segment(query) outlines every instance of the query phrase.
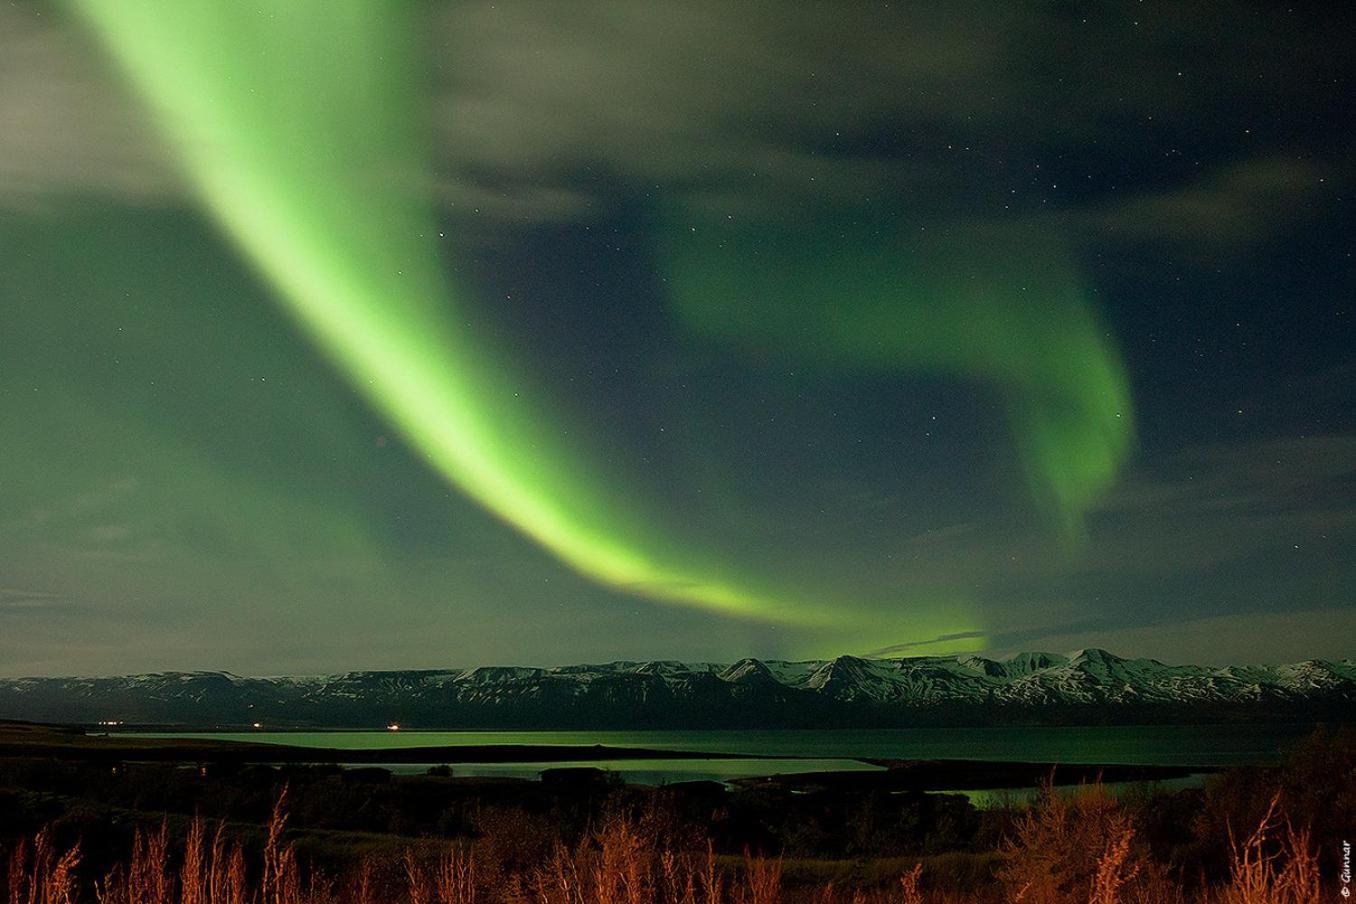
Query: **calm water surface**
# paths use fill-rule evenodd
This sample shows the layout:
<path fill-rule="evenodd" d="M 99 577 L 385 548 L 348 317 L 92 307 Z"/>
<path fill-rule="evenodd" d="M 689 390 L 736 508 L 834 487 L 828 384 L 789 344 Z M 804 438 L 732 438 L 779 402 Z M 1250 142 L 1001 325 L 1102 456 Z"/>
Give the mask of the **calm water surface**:
<path fill-rule="evenodd" d="M 209 733 L 157 733 L 155 737 L 196 737 L 345 749 L 391 748 L 507 744 L 580 746 L 597 745 L 636 747 L 660 750 L 747 754 L 771 760 L 796 756 L 821 760 L 880 759 L 959 759 L 1107 764 L 1224 765 L 1273 762 L 1289 747 L 1313 730 L 1308 724 L 1254 724 L 1217 726 L 1127 726 L 1039 728 L 938 728 L 857 730 L 536 731 L 260 731 Z M 609 768 L 620 768 L 617 761 L 609 761 Z"/>

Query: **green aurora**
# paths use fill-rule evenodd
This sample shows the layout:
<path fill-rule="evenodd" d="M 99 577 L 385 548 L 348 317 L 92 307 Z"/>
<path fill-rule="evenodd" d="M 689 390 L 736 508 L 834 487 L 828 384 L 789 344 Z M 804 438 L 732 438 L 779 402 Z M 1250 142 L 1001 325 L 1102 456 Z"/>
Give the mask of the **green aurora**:
<path fill-rule="evenodd" d="M 805 587 L 726 556 L 650 509 L 611 474 L 589 438 L 571 435 L 554 412 L 469 323 L 470 293 L 450 280 L 429 199 L 415 13 L 410 4 L 372 0 L 303 0 L 249 7 L 213 0 L 166 5 L 148 0 L 71 0 L 146 102 L 206 208 L 355 387 L 447 481 L 589 578 L 643 596 L 787 625 L 866 626 L 892 637 L 965 637 L 953 645 L 973 648 L 982 626 L 970 604 L 958 599 L 844 600 L 822 587 Z M 661 261 L 676 318 L 696 335 L 737 346 L 754 343 L 782 355 L 877 371 L 934 373 L 994 389 L 1001 402 L 1036 501 L 1063 535 L 1076 536 L 1084 511 L 1114 479 L 1134 440 L 1131 401 L 1117 354 L 1093 315 L 1066 253 L 1050 236 L 961 233 L 918 241 L 834 229 L 761 231 L 677 218 L 661 228 Z"/>
<path fill-rule="evenodd" d="M 908 236 L 859 227 L 816 226 L 812 229 L 744 230 L 706 224 L 670 231 L 666 273 L 682 318 L 692 329 L 716 339 L 767 345 L 802 359 L 888 371 L 937 373 L 992 386 L 1001 398 L 1035 498 L 1068 536 L 1077 536 L 1085 512 L 1114 481 L 1129 452 L 1133 437 L 1132 400 L 1119 356 L 1092 313 L 1067 251 L 1052 237 L 1009 228 L 965 226 Z"/>

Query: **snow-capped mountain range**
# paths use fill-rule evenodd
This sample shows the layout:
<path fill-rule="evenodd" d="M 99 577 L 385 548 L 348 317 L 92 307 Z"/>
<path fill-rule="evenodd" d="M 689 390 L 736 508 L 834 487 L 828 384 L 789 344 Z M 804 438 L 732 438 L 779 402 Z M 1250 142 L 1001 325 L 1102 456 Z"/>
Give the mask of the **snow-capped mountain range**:
<path fill-rule="evenodd" d="M 1288 665 L 1219 667 L 1175 666 L 1148 659 L 1124 659 L 1096 648 L 1063 655 L 1032 652 L 997 659 L 974 655 L 871 659 L 843 656 L 829 660 L 797 662 L 749 659 L 730 664 L 647 661 L 553 667 L 483 667 L 447 670 L 358 672 L 324 677 L 243 677 L 221 672 L 170 672 L 126 677 L 0 679 L 0 718 L 89 723 L 159 724 L 198 727 L 379 727 L 395 721 L 409 728 L 894 727 L 915 725 L 1135 723 L 1258 719 L 1351 721 L 1356 713 L 1356 662 L 1312 660 Z"/>

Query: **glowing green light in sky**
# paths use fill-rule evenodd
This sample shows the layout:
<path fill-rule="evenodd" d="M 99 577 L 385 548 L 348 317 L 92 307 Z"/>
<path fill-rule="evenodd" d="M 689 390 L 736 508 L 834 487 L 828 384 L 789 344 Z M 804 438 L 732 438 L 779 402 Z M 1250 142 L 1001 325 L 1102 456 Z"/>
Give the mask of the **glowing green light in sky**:
<path fill-rule="evenodd" d="M 1134 435 L 1130 390 L 1117 352 L 1090 310 L 1071 263 L 1056 239 L 1010 228 L 957 227 L 905 237 L 858 227 L 820 226 L 804 229 L 741 228 L 718 222 L 684 223 L 666 230 L 667 279 L 680 317 L 689 328 L 712 337 L 836 365 L 951 375 L 995 388 L 1007 415 L 1032 491 L 1066 535 L 1077 535 L 1088 507 L 1113 481 L 1130 450 Z"/>
<path fill-rule="evenodd" d="M 419 132 L 416 20 L 407 4 L 380 0 L 292 0 L 262 4 L 217 0 L 71 0 L 148 102 L 191 182 L 212 213 L 350 380 L 447 479 L 581 572 L 626 591 L 789 624 L 835 624 L 870 613 L 855 604 L 745 573 L 693 543 L 678 542 L 592 465 L 458 315 L 459 296 L 441 270 L 435 223 L 423 200 L 429 177 Z M 924 637 L 973 628 L 967 613 L 907 606 L 887 619 L 894 632 Z"/>
<path fill-rule="evenodd" d="M 254 5 L 222 0 L 70 0 L 106 45 L 150 107 L 196 191 L 227 232 L 358 390 L 452 483 L 584 574 L 629 592 L 803 626 L 879 623 L 891 639 L 973 632 L 973 616 L 962 606 L 899 605 L 882 620 L 882 608 L 780 585 L 670 532 L 554 423 L 548 409 L 465 322 L 463 300 L 444 273 L 426 197 L 430 174 L 422 150 L 416 19 L 407 3 L 378 0 L 289 0 Z M 677 310 L 687 327 L 722 339 L 773 344 L 789 352 L 876 368 L 938 370 L 998 388 L 1034 490 L 1064 526 L 1075 529 L 1091 500 L 1111 482 L 1132 440 L 1128 391 L 1114 352 L 1088 312 L 1069 265 L 1047 242 L 970 234 L 930 243 L 874 240 L 827 229 L 793 237 L 704 229 L 668 230 L 664 264 Z"/>

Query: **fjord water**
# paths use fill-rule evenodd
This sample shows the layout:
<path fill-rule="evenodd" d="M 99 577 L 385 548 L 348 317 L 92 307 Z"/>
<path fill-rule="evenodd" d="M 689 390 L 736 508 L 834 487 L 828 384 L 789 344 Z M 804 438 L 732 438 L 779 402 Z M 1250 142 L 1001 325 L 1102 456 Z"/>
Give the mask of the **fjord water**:
<path fill-rule="evenodd" d="M 1314 730 L 1307 722 L 1222 725 L 920 728 L 915 729 L 558 731 L 354 731 L 350 730 L 193 733 L 194 737 L 341 749 L 360 749 L 487 745 L 556 745 L 573 747 L 597 745 L 751 756 L 754 760 L 661 760 L 572 762 L 568 765 L 600 765 L 620 772 L 647 773 L 645 780 L 660 774 L 670 780 L 774 774 L 780 772 L 871 768 L 860 760 L 905 759 L 947 759 L 1032 762 L 1185 766 L 1220 766 L 1275 762 L 1287 748 Z M 457 764 L 458 774 L 532 774 L 553 764 Z"/>

